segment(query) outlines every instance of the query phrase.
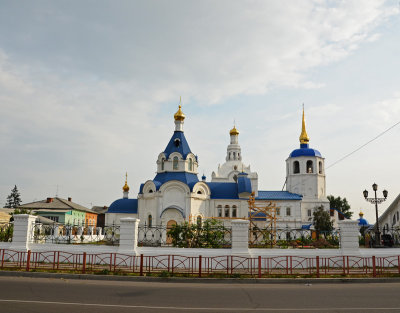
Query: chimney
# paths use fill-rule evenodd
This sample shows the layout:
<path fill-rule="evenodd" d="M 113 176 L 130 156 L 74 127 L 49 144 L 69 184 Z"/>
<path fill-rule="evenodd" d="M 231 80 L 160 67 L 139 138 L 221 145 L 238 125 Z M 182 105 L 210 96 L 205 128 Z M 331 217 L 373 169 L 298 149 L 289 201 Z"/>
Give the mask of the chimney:
<path fill-rule="evenodd" d="M 46 202 L 49 203 L 53 202 L 53 198 L 49 197 L 48 197 Z"/>
<path fill-rule="evenodd" d="M 68 197 L 68 201 L 71 202 L 72 200 L 72 198 L 70 197 Z"/>

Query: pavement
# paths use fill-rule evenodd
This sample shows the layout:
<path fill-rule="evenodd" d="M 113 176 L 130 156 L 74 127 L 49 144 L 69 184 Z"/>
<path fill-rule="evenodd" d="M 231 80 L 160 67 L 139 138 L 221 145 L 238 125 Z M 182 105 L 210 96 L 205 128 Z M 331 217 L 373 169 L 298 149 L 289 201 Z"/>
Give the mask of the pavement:
<path fill-rule="evenodd" d="M 11 313 L 19 312 L 36 313 L 68 313 L 72 311 L 82 313 L 90 312 L 103 313 L 148 312 L 278 312 L 286 313 L 291 312 L 322 312 L 326 313 L 341 312 L 359 313 L 364 312 L 400 312 L 400 282 L 368 284 L 360 281 L 349 284 L 313 283 L 299 283 L 295 284 L 275 283 L 271 284 L 225 283 L 206 284 L 201 282 L 193 283 L 179 283 L 168 281 L 139 281 L 133 280 L 127 281 L 80 279 L 71 279 L 64 277 L 43 278 L 36 276 L 29 277 L 13 276 L 0 276 L 0 312 Z"/>

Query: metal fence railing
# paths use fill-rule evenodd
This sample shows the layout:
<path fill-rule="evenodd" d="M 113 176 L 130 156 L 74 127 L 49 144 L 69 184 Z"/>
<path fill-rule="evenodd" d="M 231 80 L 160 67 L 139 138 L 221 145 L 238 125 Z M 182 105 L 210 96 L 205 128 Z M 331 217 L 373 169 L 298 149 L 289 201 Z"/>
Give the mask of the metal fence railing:
<path fill-rule="evenodd" d="M 227 255 L 210 257 L 206 256 L 162 255 L 147 256 L 142 254 L 137 256 L 117 253 L 73 253 L 58 251 L 34 252 L 30 251 L 24 252 L 7 249 L 0 249 L 0 269 L 11 269 L 28 271 L 32 270 L 71 271 L 79 273 L 115 273 L 143 275 L 152 274 L 158 274 L 162 276 L 177 276 L 238 277 L 242 276 L 255 277 L 291 277 L 301 275 L 308 277 L 339 276 L 375 277 L 400 276 L 400 255 L 380 257 L 372 256 L 365 257 L 359 256 L 304 257 L 298 256 L 248 257 Z"/>
<path fill-rule="evenodd" d="M 191 248 L 230 248 L 232 243 L 232 231 L 230 227 L 220 225 L 216 226 L 208 226 L 202 227 L 195 225 L 180 225 L 175 228 L 170 228 L 164 225 L 153 226 L 149 227 L 145 225 L 140 225 L 138 228 L 138 246 L 151 247 L 167 247 L 169 246 Z"/>
<path fill-rule="evenodd" d="M 34 223 L 30 241 L 34 243 L 45 243 L 68 244 L 88 244 L 90 243 L 95 244 L 118 245 L 120 236 L 120 226 L 115 225 L 100 227 L 96 227 L 80 225 L 65 225 L 56 223 L 48 225 L 38 223 Z"/>
<path fill-rule="evenodd" d="M 318 231 L 306 229 L 294 229 L 286 228 L 273 230 L 269 228 L 262 229 L 255 226 L 253 229 L 249 229 L 249 247 L 252 248 L 326 248 L 338 248 L 340 241 L 340 234 L 339 229 L 328 231 Z"/>
<path fill-rule="evenodd" d="M 380 232 L 381 245 L 387 248 L 396 248 L 400 247 L 400 228 L 396 227 L 390 228 L 384 227 Z M 361 234 L 360 239 L 360 246 L 368 248 L 372 248 L 375 244 L 375 236 L 376 236 L 374 227 L 369 229 L 360 229 Z"/>
<path fill-rule="evenodd" d="M 12 242 L 13 230 L 13 223 L 0 223 L 0 242 Z"/>

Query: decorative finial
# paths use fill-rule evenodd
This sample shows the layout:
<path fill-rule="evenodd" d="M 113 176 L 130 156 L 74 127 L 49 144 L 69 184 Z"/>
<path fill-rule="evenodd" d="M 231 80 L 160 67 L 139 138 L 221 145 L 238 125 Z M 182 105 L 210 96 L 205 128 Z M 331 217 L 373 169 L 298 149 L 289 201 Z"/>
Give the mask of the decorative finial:
<path fill-rule="evenodd" d="M 181 109 L 182 105 L 181 107 L 182 102 L 181 97 L 180 95 L 180 102 L 178 110 L 174 115 L 174 119 L 177 121 L 183 121 L 185 118 L 185 116 Z"/>
<path fill-rule="evenodd" d="M 130 188 L 129 187 L 127 183 L 127 171 L 126 173 L 126 177 L 125 184 L 122 189 L 123 189 L 124 192 L 128 192 Z"/>
<path fill-rule="evenodd" d="M 234 122 L 234 126 L 230 131 L 230 135 L 239 135 L 239 131 L 237 130 L 235 124 L 235 120 Z"/>
<path fill-rule="evenodd" d="M 309 140 L 309 139 L 308 135 L 306 131 L 305 121 L 304 106 L 304 102 L 303 104 L 303 108 L 302 125 L 302 130 L 301 134 L 299 138 L 301 144 L 308 144 Z"/>

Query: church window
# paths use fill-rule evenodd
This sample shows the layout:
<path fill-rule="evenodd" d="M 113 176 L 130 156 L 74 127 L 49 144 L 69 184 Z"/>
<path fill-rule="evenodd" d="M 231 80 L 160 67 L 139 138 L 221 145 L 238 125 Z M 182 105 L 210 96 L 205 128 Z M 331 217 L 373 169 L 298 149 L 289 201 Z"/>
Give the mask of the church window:
<path fill-rule="evenodd" d="M 230 217 L 230 208 L 227 204 L 225 207 L 224 213 L 224 217 Z"/>
<path fill-rule="evenodd" d="M 237 176 L 236 173 L 233 177 L 233 179 L 236 183 L 238 178 Z"/>
<path fill-rule="evenodd" d="M 217 208 L 217 211 L 218 217 L 222 217 L 222 207 L 220 204 Z"/>
<path fill-rule="evenodd" d="M 308 160 L 306 164 L 307 172 L 308 173 L 313 173 L 313 161 L 309 160 Z"/>
<path fill-rule="evenodd" d="M 233 169 L 234 167 L 234 170 L 237 170 L 237 165 L 234 165 Z"/>
<path fill-rule="evenodd" d="M 237 207 L 234 205 L 232 208 L 232 217 L 237 217 Z"/>
<path fill-rule="evenodd" d="M 230 161 L 231 157 L 231 152 L 229 152 L 229 156 L 228 158 Z"/>
<path fill-rule="evenodd" d="M 238 153 L 238 159 L 240 159 L 240 153 Z"/>
<path fill-rule="evenodd" d="M 152 216 L 150 213 L 148 216 L 148 227 L 152 227 Z"/>
<path fill-rule="evenodd" d="M 276 215 L 279 216 L 280 216 L 280 208 L 276 208 Z"/>
<path fill-rule="evenodd" d="M 291 216 L 291 209 L 292 208 L 288 207 L 286 209 L 286 216 Z"/>
<path fill-rule="evenodd" d="M 322 174 L 323 172 L 322 166 L 322 162 L 320 160 L 319 163 L 319 174 Z"/>
<path fill-rule="evenodd" d="M 311 209 L 308 209 L 307 214 L 308 217 L 311 217 L 311 213 L 312 213 Z"/>
<path fill-rule="evenodd" d="M 175 146 L 178 147 L 179 147 L 180 143 L 180 139 L 176 138 L 174 141 Z"/>
<path fill-rule="evenodd" d="M 300 173 L 300 170 L 299 161 L 294 161 L 293 166 L 293 173 L 295 174 Z"/>
<path fill-rule="evenodd" d="M 165 160 L 163 157 L 161 160 L 161 170 L 164 170 L 165 166 L 164 164 Z"/>
<path fill-rule="evenodd" d="M 193 162 L 191 158 L 189 158 L 189 171 L 193 171 Z"/>
<path fill-rule="evenodd" d="M 198 216 L 196 222 L 198 227 L 201 227 L 202 225 L 202 217 L 200 216 Z"/>
<path fill-rule="evenodd" d="M 393 215 L 393 220 L 392 225 L 395 225 L 396 221 L 396 215 Z"/>
<path fill-rule="evenodd" d="M 153 190 L 151 189 L 150 188 L 149 193 L 153 193 Z"/>
<path fill-rule="evenodd" d="M 233 159 L 236 160 L 236 152 L 233 152 Z"/>
<path fill-rule="evenodd" d="M 198 194 L 202 194 L 201 190 L 200 190 L 196 193 Z"/>
<path fill-rule="evenodd" d="M 178 158 L 176 155 L 173 159 L 173 168 L 174 170 L 178 170 Z"/>

